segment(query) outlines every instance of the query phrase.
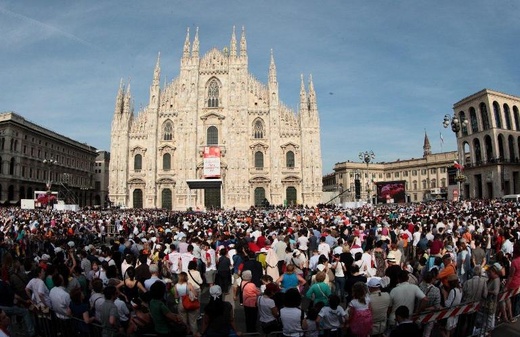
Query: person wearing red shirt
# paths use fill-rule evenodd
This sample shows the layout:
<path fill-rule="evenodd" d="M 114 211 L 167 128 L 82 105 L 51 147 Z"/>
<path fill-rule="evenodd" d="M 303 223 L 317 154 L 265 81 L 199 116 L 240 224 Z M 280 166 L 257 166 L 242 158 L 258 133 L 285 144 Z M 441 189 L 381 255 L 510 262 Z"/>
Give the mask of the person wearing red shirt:
<path fill-rule="evenodd" d="M 434 239 L 430 244 L 430 255 L 433 256 L 439 256 L 441 251 L 444 247 L 444 245 L 441 239 L 441 236 L 437 234 L 438 235 L 435 235 Z"/>

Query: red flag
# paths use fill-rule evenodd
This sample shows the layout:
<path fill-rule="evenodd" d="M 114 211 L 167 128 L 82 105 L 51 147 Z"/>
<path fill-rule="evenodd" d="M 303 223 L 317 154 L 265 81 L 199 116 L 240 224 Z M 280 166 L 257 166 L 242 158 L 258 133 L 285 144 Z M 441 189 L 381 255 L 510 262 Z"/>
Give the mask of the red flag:
<path fill-rule="evenodd" d="M 454 161 L 454 167 L 458 170 L 463 170 L 464 168 L 463 166 L 456 161 Z"/>

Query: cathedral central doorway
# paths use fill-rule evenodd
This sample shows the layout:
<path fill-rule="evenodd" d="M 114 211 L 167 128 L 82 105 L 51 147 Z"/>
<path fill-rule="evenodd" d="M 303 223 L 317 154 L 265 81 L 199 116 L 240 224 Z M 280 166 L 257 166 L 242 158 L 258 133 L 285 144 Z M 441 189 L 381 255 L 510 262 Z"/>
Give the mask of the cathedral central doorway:
<path fill-rule="evenodd" d="M 217 209 L 221 208 L 221 192 L 220 188 L 205 188 L 204 191 L 204 204 L 206 209 Z"/>

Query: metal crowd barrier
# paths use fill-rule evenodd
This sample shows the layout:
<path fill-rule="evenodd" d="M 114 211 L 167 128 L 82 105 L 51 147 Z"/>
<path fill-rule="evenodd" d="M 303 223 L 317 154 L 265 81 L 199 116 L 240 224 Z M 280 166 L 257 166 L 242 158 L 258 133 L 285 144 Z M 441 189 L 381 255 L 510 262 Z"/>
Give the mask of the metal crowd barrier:
<path fill-rule="evenodd" d="M 479 301 L 472 302 L 462 303 L 456 306 L 434 310 L 422 312 L 414 317 L 414 322 L 424 324 L 428 323 L 438 321 L 445 318 L 458 316 L 464 314 L 468 314 L 473 313 L 479 310 L 481 302 Z M 514 290 L 509 290 L 501 292 L 497 297 L 497 303 L 501 302 L 508 298 L 510 298 L 520 293 L 520 288 Z"/>
<path fill-rule="evenodd" d="M 51 309 L 46 313 L 35 311 L 30 311 L 35 327 L 36 336 L 47 337 L 102 337 L 105 327 L 98 323 L 94 323 L 86 324 L 84 321 L 74 317 L 67 319 L 59 319 Z M 24 324 L 21 316 L 12 315 L 11 332 L 13 337 L 28 337 L 27 328 Z M 135 337 L 157 337 L 156 333 L 142 333 L 136 332 Z M 255 333 L 242 333 L 242 336 L 251 337 L 258 337 L 262 334 L 259 332 Z M 119 333 L 110 329 L 114 336 L 127 336 L 127 333 Z M 82 327 L 88 328 L 83 331 Z"/>
<path fill-rule="evenodd" d="M 43 337 L 54 337 L 58 336 L 69 337 L 102 337 L 103 330 L 107 329 L 101 325 L 96 323 L 91 323 L 83 326 L 89 328 L 82 332 L 80 327 L 85 324 L 83 320 L 72 317 L 68 319 L 61 319 L 57 318 L 53 311 L 49 309 L 49 313 L 45 313 L 38 311 L 30 311 L 35 327 L 36 335 Z M 438 321 L 445 318 L 458 316 L 478 312 L 481 303 L 477 301 L 473 302 L 463 303 L 452 307 L 422 312 L 412 318 L 417 324 L 424 324 Z M 25 337 L 28 335 L 21 317 L 14 315 L 11 325 L 12 335 L 18 337 Z M 500 293 L 497 297 L 497 303 L 520 294 L 520 288 L 513 290 L 508 290 Z M 142 337 L 156 337 L 154 333 L 139 333 L 135 336 Z M 275 337 L 283 335 L 282 331 L 276 331 L 266 335 L 269 337 Z M 242 335 L 251 337 L 262 336 L 260 332 L 255 333 L 243 333 Z M 114 336 L 118 335 L 114 332 Z"/>

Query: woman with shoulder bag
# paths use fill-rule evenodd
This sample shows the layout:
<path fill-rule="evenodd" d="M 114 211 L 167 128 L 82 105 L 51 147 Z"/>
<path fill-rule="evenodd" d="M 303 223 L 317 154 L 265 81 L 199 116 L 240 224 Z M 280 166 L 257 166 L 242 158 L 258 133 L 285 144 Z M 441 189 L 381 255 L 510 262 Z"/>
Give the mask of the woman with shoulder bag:
<path fill-rule="evenodd" d="M 196 334 L 198 331 L 197 322 L 197 318 L 199 314 L 199 309 L 190 310 L 190 308 L 186 308 L 186 303 L 183 302 L 190 300 L 193 300 L 197 298 L 195 289 L 193 287 L 188 281 L 188 277 L 186 272 L 180 272 L 178 282 L 174 288 L 175 294 L 175 298 L 179 301 L 178 308 L 178 312 L 182 320 L 185 324 L 189 324 L 190 330 L 191 330 L 190 334 Z"/>
<path fill-rule="evenodd" d="M 266 288 L 262 296 L 259 296 L 257 302 L 258 307 L 259 319 L 262 329 L 263 333 L 267 336 L 274 331 L 280 331 L 282 327 L 279 318 L 279 311 L 273 299 L 274 295 L 280 291 L 280 288 L 274 283 L 270 283 L 266 285 Z"/>

